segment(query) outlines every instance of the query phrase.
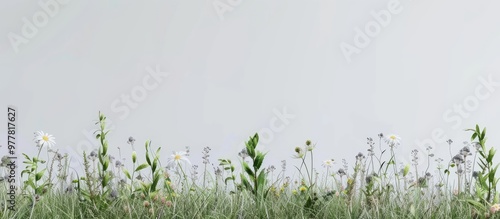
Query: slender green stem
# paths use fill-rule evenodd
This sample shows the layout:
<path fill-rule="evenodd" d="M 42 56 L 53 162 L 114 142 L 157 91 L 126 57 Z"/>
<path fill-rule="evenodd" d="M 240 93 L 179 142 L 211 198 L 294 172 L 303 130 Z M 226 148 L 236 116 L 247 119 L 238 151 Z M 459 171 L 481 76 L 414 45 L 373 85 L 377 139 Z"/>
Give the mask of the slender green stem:
<path fill-rule="evenodd" d="M 313 156 L 313 151 L 311 150 L 310 152 L 311 156 L 310 160 L 311 166 L 311 171 L 314 171 Z M 315 183 L 313 183 L 313 179 L 311 178 L 313 178 L 313 174 L 312 174 L 309 176 L 310 180 L 310 190 Z"/>
<path fill-rule="evenodd" d="M 180 170 L 183 175 L 183 178 L 186 184 L 186 188 L 189 188 L 188 183 L 189 185 L 187 178 L 187 176 L 185 172 L 182 167 L 181 163 L 178 161 L 177 160 L 177 164 Z"/>
<path fill-rule="evenodd" d="M 399 174 L 397 170 L 397 166 L 395 153 L 393 148 L 391 148 L 391 152 L 393 163 L 393 165 L 395 180 L 397 192 L 398 195 L 400 191 L 399 180 Z M 417 179 L 418 181 L 418 178 Z"/>

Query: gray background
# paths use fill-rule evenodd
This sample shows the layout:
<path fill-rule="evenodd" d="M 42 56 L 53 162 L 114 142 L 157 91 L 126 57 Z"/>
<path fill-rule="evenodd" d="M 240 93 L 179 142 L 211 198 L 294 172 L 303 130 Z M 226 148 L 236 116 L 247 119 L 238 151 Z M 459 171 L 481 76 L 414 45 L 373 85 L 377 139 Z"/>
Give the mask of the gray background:
<path fill-rule="evenodd" d="M 136 150 L 143 151 L 143 143 L 150 138 L 155 147 L 162 146 L 164 162 L 175 151 L 191 146 L 191 159 L 194 164 L 201 164 L 201 151 L 204 146 L 212 147 L 212 163 L 217 158 L 234 158 L 249 136 L 270 126 L 276 117 L 275 110 L 282 111 L 284 107 L 295 116 L 282 130 L 273 132 L 272 138 L 268 136 L 261 149 L 270 153 L 266 165 L 280 165 L 280 160 L 286 159 L 292 165 L 293 148 L 310 139 L 317 144 L 316 163 L 333 157 L 337 162 L 336 168 L 340 167 L 342 157 L 352 163 L 357 152 L 367 153 L 366 137 L 376 137 L 378 133 L 394 133 L 402 136 L 402 144 L 397 149 L 403 162 L 414 148 L 425 151 L 416 144 L 432 137 L 433 130 L 441 129 L 454 143 L 451 153 L 456 154 L 470 134 L 462 131 L 478 123 L 489 128 L 490 147 L 500 144 L 499 105 L 500 92 L 496 90 L 470 110 L 469 115 L 457 117 L 461 123 L 444 119 L 443 115 L 455 106 L 475 98 L 475 90 L 482 85 L 481 78 L 500 81 L 500 50 L 499 1 L 399 1 L 400 14 L 392 14 L 390 21 L 359 54 L 353 54 L 349 63 L 339 47 L 343 43 L 354 44 L 357 28 L 364 29 L 366 24 L 377 20 L 370 13 L 387 10 L 389 1 L 234 1 L 232 6 L 224 0 L 231 10 L 224 13 L 222 19 L 214 8 L 214 1 L 181 1 L 177 0 L 144 2 L 132 1 L 72 1 L 57 3 L 59 8 L 27 43 L 13 46 L 9 37 L 11 33 L 22 35 L 23 17 L 31 21 L 34 15 L 43 10 L 39 3 L 44 1 L 3 1 L 0 10 L 0 99 L 6 115 L 6 106 L 12 104 L 19 108 L 19 152 L 35 155 L 35 147 L 32 141 L 34 131 L 42 130 L 56 136 L 57 148 L 74 156 L 84 150 L 91 150 L 95 141 L 88 140 L 99 111 L 104 112 L 113 123 L 113 131 L 109 136 L 112 152 L 118 158 L 117 147 L 121 147 L 123 155 L 129 156 L 131 149 L 126 143 L 128 136 L 136 137 Z M 113 103 L 124 106 L 120 97 L 137 91 L 148 74 L 147 68 L 157 69 L 168 75 L 126 114 L 112 107 Z M 438 157 L 449 160 L 448 145 L 441 140 L 435 144 L 434 151 Z M 0 138 L 4 154 L 6 137 L 3 133 Z M 6 125 L 0 125 L 2 133 L 6 132 Z"/>

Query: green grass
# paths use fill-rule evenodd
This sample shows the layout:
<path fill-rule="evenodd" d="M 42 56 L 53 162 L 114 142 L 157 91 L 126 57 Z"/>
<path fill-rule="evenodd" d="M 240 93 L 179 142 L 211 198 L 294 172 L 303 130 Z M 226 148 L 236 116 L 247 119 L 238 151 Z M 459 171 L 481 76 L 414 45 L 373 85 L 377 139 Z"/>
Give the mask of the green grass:
<path fill-rule="evenodd" d="M 188 163 L 186 153 L 176 153 L 178 159 L 162 165 L 160 155 L 161 148 L 155 148 L 149 141 L 145 143 L 146 153 L 129 155 L 133 163 L 133 169 L 127 169 L 108 155 L 106 116 L 99 114 L 99 131 L 95 134 L 101 145 L 98 151 L 85 153 L 84 172 L 77 172 L 68 167 L 68 157 L 39 145 L 37 156 L 25 155 L 26 168 L 22 176 L 23 182 L 17 193 L 15 211 L 9 210 L 6 196 L 8 185 L 5 181 L 0 182 L 0 198 L 3 202 L 0 218 L 215 218 L 500 218 L 500 212 L 490 211 L 491 206 L 497 207 L 498 197 L 496 190 L 496 166 L 492 163 L 495 151 L 486 147 L 486 129 L 472 128 L 472 143 L 477 139 L 477 146 L 469 151 L 466 147 L 459 151 L 460 156 L 450 157 L 450 161 L 437 169 L 439 174 L 433 176 L 417 169 L 418 152 L 413 153 L 414 161 L 402 168 L 397 166 L 395 148 L 399 142 L 397 136 L 379 136 L 378 140 L 368 139 L 368 155 L 358 154 L 354 165 L 348 165 L 344 160 L 342 170 L 332 171 L 331 162 L 325 162 L 326 173 L 317 176 L 313 154 L 319 149 L 309 140 L 302 146 L 289 150 L 301 164 L 293 168 L 295 178 L 287 177 L 284 163 L 281 171 L 262 167 L 266 154 L 259 151 L 257 134 L 249 139 L 237 162 L 226 159 L 219 159 L 219 165 L 210 166 L 208 147 L 204 149 L 203 165 L 199 169 Z M 46 162 L 38 157 L 42 151 L 51 155 Z M 1 169 L 6 172 L 6 159 L 2 159 Z M 427 154 L 429 161 L 434 156 Z M 132 138 L 129 143 L 134 144 Z"/>
<path fill-rule="evenodd" d="M 159 216 L 163 218 L 469 218 L 473 209 L 466 202 L 458 198 L 443 201 L 437 204 L 430 204 L 431 200 L 424 198 L 417 191 L 413 194 L 406 194 L 404 204 L 389 199 L 370 206 L 365 203 L 358 203 L 351 206 L 346 205 L 346 199 L 342 197 L 334 197 L 326 199 L 319 198 L 314 207 L 310 210 L 304 209 L 306 194 L 283 194 L 278 197 L 270 197 L 259 203 L 255 202 L 251 194 L 245 192 L 234 194 L 216 194 L 211 191 L 196 191 L 174 198 L 172 206 L 168 207 L 160 201 L 151 201 L 151 207 L 144 207 L 144 198 L 118 198 L 105 210 L 97 211 L 92 204 L 80 200 L 76 194 L 49 194 L 43 197 L 34 207 L 34 218 L 155 218 Z M 15 214 L 5 211 L 1 218 L 29 218 L 31 209 L 28 200 L 18 200 L 23 204 L 19 205 L 19 209 Z"/>

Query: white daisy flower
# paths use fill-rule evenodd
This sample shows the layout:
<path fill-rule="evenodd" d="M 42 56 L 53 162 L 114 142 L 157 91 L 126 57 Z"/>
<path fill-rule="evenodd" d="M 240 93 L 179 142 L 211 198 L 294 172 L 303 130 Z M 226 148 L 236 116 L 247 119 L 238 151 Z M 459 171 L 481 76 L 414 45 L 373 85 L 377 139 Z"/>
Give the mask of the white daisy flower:
<path fill-rule="evenodd" d="M 36 132 L 35 133 L 34 142 L 36 143 L 38 147 L 42 147 L 45 145 L 49 148 L 56 144 L 55 139 L 53 136 L 43 132 L 44 131 L 38 131 Z"/>
<path fill-rule="evenodd" d="M 332 167 L 334 163 L 334 159 L 330 159 L 323 161 L 323 162 L 322 166 L 328 168 Z"/>
<path fill-rule="evenodd" d="M 168 161 L 167 166 L 168 167 L 172 167 L 180 164 L 180 162 L 185 162 L 191 165 L 190 161 L 187 158 L 188 153 L 184 151 L 179 151 L 181 152 L 175 152 L 171 155 L 171 159 Z"/>
<path fill-rule="evenodd" d="M 385 140 L 387 144 L 391 147 L 394 147 L 399 145 L 400 143 L 401 138 L 398 136 L 394 134 L 390 134 L 392 135 L 388 135 Z"/>

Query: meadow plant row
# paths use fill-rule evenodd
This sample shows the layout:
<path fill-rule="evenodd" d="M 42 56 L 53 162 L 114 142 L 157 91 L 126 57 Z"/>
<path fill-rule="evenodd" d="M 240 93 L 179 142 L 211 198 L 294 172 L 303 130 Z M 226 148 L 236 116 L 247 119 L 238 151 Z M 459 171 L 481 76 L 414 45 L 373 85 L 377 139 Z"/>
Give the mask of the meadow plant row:
<path fill-rule="evenodd" d="M 70 157 L 53 149 L 55 137 L 40 131 L 35 133 L 34 146 L 37 150 L 35 155 L 23 154 L 25 167 L 21 174 L 22 182 L 15 211 L 7 209 L 6 195 L 9 185 L 5 180 L 1 184 L 2 210 L 0 218 L 208 218 L 500 218 L 498 199 L 496 171 L 499 165 L 493 163 L 495 149 L 486 146 L 486 130 L 478 126 L 467 130 L 471 136 L 470 141 L 454 153 L 454 144 L 452 140 L 447 141 L 450 151 L 450 158 L 435 158 L 430 146 L 424 151 L 413 150 L 411 164 L 397 164 L 396 148 L 401 146 L 400 136 L 380 134 L 374 138 L 367 138 L 367 147 L 355 156 L 355 163 L 350 166 L 344 158 L 340 168 L 335 168 L 336 161 L 332 159 L 324 160 L 321 167 L 315 167 L 314 155 L 321 148 L 308 139 L 303 145 L 290 149 L 290 156 L 300 164 L 290 168 L 285 160 L 281 161 L 281 168 L 277 169 L 274 165 L 264 167 L 266 152 L 259 150 L 259 135 L 255 134 L 248 139 L 246 146 L 238 154 L 238 160 L 223 158 L 215 160 L 210 159 L 211 147 L 205 147 L 202 152 L 202 164 L 191 164 L 189 150 L 175 152 L 168 158 L 160 158 L 161 147 L 156 147 L 149 140 L 143 144 L 145 154 L 136 153 L 135 148 L 140 146 L 132 136 L 127 142 L 133 150 L 127 159 L 131 160 L 132 168 L 126 168 L 119 146 L 119 159 L 110 155 L 107 137 L 106 117 L 100 112 L 95 135 L 100 145 L 99 149 L 82 153 L 84 163 L 81 171 L 69 167 Z M 7 171 L 8 157 L 4 156 L 1 160 L 2 173 Z M 419 169 L 420 159 L 426 159 L 427 165 L 426 169 Z M 287 175 L 287 169 L 292 169 L 293 175 Z M 320 175 L 318 169 L 325 170 Z"/>

